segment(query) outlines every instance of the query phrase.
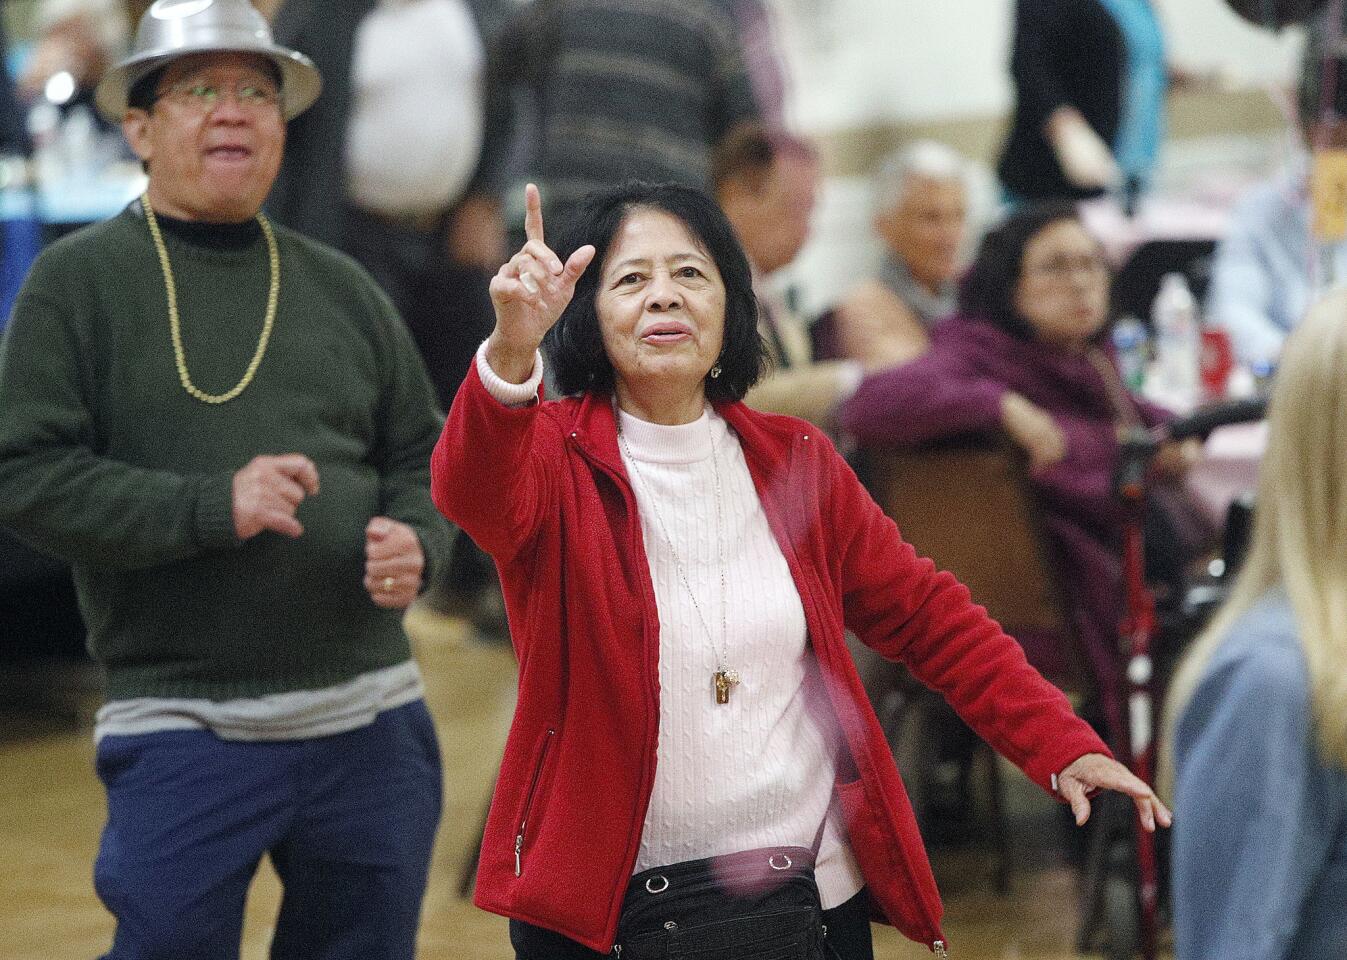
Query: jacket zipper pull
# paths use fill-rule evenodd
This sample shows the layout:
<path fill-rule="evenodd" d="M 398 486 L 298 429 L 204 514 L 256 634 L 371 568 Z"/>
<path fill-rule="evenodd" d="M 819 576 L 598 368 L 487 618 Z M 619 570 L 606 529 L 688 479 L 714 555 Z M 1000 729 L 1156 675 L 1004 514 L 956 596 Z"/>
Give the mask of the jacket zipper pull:
<path fill-rule="evenodd" d="M 524 839 L 523 834 L 521 833 L 516 836 L 514 848 L 515 868 L 515 876 L 518 877 L 522 876 L 522 847 Z"/>
<path fill-rule="evenodd" d="M 623 948 L 621 944 L 614 944 L 611 954 L 616 958 L 620 959 L 622 952 Z"/>
<path fill-rule="evenodd" d="M 948 960 L 948 954 L 945 941 L 941 940 L 936 940 L 932 945 L 933 951 L 938 960 Z"/>

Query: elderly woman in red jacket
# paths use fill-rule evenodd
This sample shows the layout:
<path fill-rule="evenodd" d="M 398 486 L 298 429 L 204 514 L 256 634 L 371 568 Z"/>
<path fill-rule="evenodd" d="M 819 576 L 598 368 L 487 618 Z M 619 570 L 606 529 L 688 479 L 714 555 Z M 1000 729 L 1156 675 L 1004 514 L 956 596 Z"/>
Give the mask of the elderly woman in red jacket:
<path fill-rule="evenodd" d="M 490 284 L 498 320 L 454 402 L 432 463 L 435 502 L 496 559 L 519 661 L 519 698 L 482 846 L 476 903 L 511 918 L 511 938 L 520 960 L 662 956 L 670 941 L 706 957 L 870 958 L 870 909 L 941 954 L 940 902 L 904 789 L 844 644 L 845 628 L 943 693 L 969 724 L 1046 789 L 1057 791 L 1085 822 L 1092 788 L 1117 788 L 1133 796 L 1147 825 L 1170 818 L 1149 788 L 1123 769 L 957 581 L 914 554 L 823 435 L 803 420 L 754 412 L 739 402 L 763 365 L 749 267 L 728 223 L 709 198 L 684 187 L 632 184 L 590 200 L 559 257 L 545 244 L 538 192 L 527 188 L 526 243 Z M 541 401 L 544 337 L 553 376 L 566 399 Z"/>

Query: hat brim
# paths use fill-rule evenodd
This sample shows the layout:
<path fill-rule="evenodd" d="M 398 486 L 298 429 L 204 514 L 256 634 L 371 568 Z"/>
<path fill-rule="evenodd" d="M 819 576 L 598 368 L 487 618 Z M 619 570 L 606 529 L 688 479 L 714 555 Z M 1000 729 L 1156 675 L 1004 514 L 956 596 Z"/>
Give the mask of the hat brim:
<path fill-rule="evenodd" d="M 96 88 L 95 97 L 96 105 L 105 118 L 119 124 L 128 108 L 128 97 L 135 84 L 152 72 L 178 59 L 196 54 L 233 53 L 265 57 L 280 70 L 283 115 L 287 122 L 310 107 L 320 94 L 322 86 L 321 74 L 311 60 L 301 53 L 278 46 L 240 47 L 226 47 L 203 45 L 198 47 L 180 47 L 168 52 L 150 52 L 124 60 L 108 70 Z"/>

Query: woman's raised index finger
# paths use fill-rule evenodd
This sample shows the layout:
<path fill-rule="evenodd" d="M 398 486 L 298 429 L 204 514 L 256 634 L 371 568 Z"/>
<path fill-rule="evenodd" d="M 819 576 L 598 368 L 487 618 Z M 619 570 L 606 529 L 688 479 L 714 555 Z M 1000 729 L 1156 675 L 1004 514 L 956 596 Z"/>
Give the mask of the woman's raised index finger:
<path fill-rule="evenodd" d="M 525 233 L 527 239 L 544 242 L 544 234 L 540 195 L 538 188 L 530 182 L 526 187 L 526 198 Z"/>

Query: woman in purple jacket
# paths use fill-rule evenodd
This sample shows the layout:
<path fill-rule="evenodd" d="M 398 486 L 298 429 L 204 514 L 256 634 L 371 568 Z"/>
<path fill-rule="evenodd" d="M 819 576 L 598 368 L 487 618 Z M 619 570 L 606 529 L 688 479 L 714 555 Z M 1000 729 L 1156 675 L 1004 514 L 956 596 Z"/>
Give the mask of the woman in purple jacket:
<path fill-rule="evenodd" d="M 1154 426 L 1169 418 L 1166 412 L 1129 394 L 1119 376 L 1105 336 L 1109 313 L 1110 270 L 1098 241 L 1084 228 L 1073 206 L 1062 203 L 1026 208 L 986 236 L 960 291 L 960 311 L 937 327 L 930 352 L 913 362 L 868 376 L 842 411 L 842 426 L 863 445 L 913 445 L 963 434 L 1003 432 L 1025 452 L 1043 523 L 1057 554 L 1076 633 L 1098 689 L 1106 727 L 1112 734 L 1121 730 L 1122 661 L 1115 638 L 1123 600 L 1120 567 L 1123 510 L 1112 486 L 1119 459 L 1119 427 L 1130 425 Z M 1155 460 L 1158 473 L 1176 479 L 1186 468 L 1189 450 L 1171 445 Z"/>

